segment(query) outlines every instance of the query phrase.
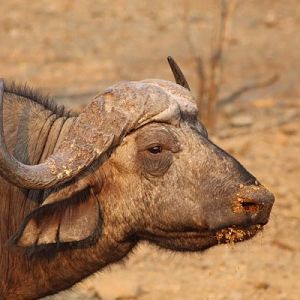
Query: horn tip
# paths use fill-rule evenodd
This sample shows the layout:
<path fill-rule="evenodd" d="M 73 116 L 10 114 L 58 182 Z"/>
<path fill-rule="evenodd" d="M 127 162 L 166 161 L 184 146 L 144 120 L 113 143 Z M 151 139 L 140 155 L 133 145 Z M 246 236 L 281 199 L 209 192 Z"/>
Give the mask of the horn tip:
<path fill-rule="evenodd" d="M 174 62 L 174 60 L 172 56 L 167 56 L 167 59 L 169 63 Z"/>

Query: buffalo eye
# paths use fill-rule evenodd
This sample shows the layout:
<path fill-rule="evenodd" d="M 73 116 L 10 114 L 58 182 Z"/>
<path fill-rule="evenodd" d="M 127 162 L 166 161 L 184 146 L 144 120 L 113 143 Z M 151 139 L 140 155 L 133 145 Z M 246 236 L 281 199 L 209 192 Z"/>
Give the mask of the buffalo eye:
<path fill-rule="evenodd" d="M 162 152 L 162 147 L 160 145 L 156 145 L 156 146 L 151 147 L 147 149 L 149 153 L 150 152 L 152 154 L 158 154 Z"/>

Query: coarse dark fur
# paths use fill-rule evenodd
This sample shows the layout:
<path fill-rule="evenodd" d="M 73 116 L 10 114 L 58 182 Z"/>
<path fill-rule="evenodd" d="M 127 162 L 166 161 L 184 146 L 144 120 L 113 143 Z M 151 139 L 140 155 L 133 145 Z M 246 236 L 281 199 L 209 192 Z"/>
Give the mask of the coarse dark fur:
<path fill-rule="evenodd" d="M 41 105 L 42 106 L 47 110 L 51 111 L 56 115 L 62 117 L 73 117 L 78 116 L 78 114 L 72 110 L 66 109 L 64 105 L 59 105 L 55 102 L 53 98 L 43 93 L 37 89 L 35 89 L 26 84 L 17 84 L 13 81 L 9 83 L 4 85 L 4 92 L 8 94 L 12 94 L 12 95 L 28 99 L 30 101 L 36 102 L 36 103 Z"/>

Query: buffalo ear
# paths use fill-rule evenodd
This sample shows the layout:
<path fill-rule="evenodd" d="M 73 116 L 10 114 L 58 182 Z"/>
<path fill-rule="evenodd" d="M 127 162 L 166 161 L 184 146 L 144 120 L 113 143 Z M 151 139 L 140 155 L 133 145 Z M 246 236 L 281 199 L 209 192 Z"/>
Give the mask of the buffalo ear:
<path fill-rule="evenodd" d="M 17 246 L 24 247 L 33 251 L 56 249 L 73 248 L 81 248 L 88 247 L 96 243 L 101 233 L 103 217 L 102 216 L 100 204 L 96 196 L 93 192 L 91 188 L 86 188 L 78 192 L 70 198 L 43 205 L 28 215 L 22 223 L 18 231 L 12 239 L 12 243 Z"/>

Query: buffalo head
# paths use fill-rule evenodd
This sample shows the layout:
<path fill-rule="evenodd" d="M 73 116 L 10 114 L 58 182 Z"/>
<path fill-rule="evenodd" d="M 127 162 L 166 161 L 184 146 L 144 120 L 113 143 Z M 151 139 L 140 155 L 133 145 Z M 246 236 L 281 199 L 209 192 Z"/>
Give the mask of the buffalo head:
<path fill-rule="evenodd" d="M 108 227 L 115 231 L 115 238 L 119 242 L 129 240 L 148 240 L 166 248 L 191 251 L 202 250 L 221 242 L 240 241 L 251 237 L 267 223 L 274 200 L 273 195 L 233 157 L 217 146 L 209 138 L 206 130 L 197 117 L 197 109 L 187 83 L 177 65 L 170 59 L 171 66 L 178 84 L 162 80 L 148 80 L 118 83 L 97 96 L 75 119 L 71 129 L 52 155 L 38 165 L 26 165 L 16 160 L 6 148 L 3 133 L 2 113 L 0 113 L 0 172 L 9 182 L 21 188 L 46 190 L 46 196 L 40 207 L 27 216 L 13 239 L 14 244 L 23 247 L 47 247 L 53 246 L 82 247 L 95 245 L 104 238 Z M 3 85 L 0 89 L 3 95 Z M 86 196 L 79 196 L 84 192 Z"/>

